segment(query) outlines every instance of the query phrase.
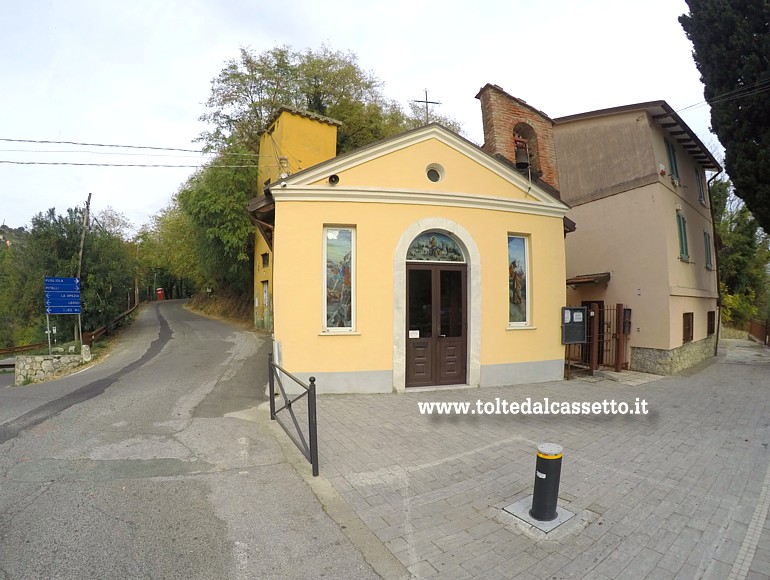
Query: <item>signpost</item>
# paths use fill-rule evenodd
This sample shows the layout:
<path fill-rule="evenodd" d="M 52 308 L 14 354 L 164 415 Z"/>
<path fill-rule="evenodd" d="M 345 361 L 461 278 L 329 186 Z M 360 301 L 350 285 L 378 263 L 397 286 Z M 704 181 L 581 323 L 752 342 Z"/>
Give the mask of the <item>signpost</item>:
<path fill-rule="evenodd" d="M 49 355 L 51 351 L 50 330 L 50 324 L 49 315 L 78 315 L 78 328 L 80 328 L 81 321 L 80 319 L 81 311 L 80 278 L 58 277 L 45 277 L 45 302 L 47 322 L 48 329 Z"/>

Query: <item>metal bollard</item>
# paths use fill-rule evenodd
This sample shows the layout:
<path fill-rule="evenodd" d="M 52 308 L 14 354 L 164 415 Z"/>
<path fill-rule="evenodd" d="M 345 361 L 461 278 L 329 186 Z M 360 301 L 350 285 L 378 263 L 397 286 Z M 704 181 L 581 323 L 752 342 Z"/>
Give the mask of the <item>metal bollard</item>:
<path fill-rule="evenodd" d="M 532 507 L 529 513 L 531 517 L 539 521 L 553 521 L 557 516 L 557 505 L 563 449 L 560 445 L 552 443 L 543 443 L 537 446 L 537 457 Z"/>

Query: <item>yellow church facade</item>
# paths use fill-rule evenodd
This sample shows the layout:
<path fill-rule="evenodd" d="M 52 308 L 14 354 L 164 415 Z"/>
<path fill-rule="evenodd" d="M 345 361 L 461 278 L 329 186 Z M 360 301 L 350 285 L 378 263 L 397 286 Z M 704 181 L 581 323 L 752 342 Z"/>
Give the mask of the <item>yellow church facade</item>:
<path fill-rule="evenodd" d="M 563 379 L 564 348 L 561 343 L 560 310 L 565 304 L 565 262 L 563 216 L 569 208 L 511 165 L 492 157 L 454 133 L 435 123 L 295 171 L 280 171 L 266 180 L 263 194 L 250 202 L 249 210 L 258 227 L 255 284 L 255 313 L 264 323 L 266 303 L 270 312 L 276 362 L 302 380 L 315 375 L 318 392 L 387 392 L 455 385 L 486 387 Z M 303 124 L 316 126 L 326 121 L 299 116 Z M 293 148 L 279 144 L 279 158 Z M 285 111 L 277 118 L 297 116 L 296 112 Z M 331 122 L 326 122 L 330 135 L 337 130 Z"/>

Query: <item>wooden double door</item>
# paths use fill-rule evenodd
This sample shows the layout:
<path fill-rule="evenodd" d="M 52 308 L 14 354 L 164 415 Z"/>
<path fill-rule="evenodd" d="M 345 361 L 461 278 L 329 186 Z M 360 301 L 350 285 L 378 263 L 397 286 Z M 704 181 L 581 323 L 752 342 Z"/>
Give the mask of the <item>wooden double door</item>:
<path fill-rule="evenodd" d="M 466 370 L 467 348 L 467 289 L 466 279 L 467 269 L 465 264 L 407 264 L 407 330 L 406 387 L 463 384 L 467 382 Z"/>

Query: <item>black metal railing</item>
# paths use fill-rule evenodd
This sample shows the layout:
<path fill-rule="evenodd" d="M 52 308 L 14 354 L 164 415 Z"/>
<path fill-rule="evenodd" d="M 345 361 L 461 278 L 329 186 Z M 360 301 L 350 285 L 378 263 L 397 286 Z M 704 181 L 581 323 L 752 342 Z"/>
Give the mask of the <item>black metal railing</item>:
<path fill-rule="evenodd" d="M 315 377 L 309 377 L 309 385 L 306 385 L 274 362 L 272 353 L 269 353 L 269 384 L 270 418 L 277 421 L 303 454 L 307 460 L 311 463 L 313 476 L 319 476 L 319 471 L 317 430 L 316 411 L 316 394 Z M 307 397 L 307 418 L 308 432 L 306 437 L 294 411 L 294 404 L 304 397 Z M 303 392 L 293 398 L 287 394 L 281 378 L 282 374 L 289 378 L 302 388 Z M 284 410 L 289 415 L 296 437 L 288 427 L 276 417 Z M 284 405 L 276 410 L 276 398 L 275 388 L 277 384 Z M 280 373 L 276 373 L 277 369 Z"/>

